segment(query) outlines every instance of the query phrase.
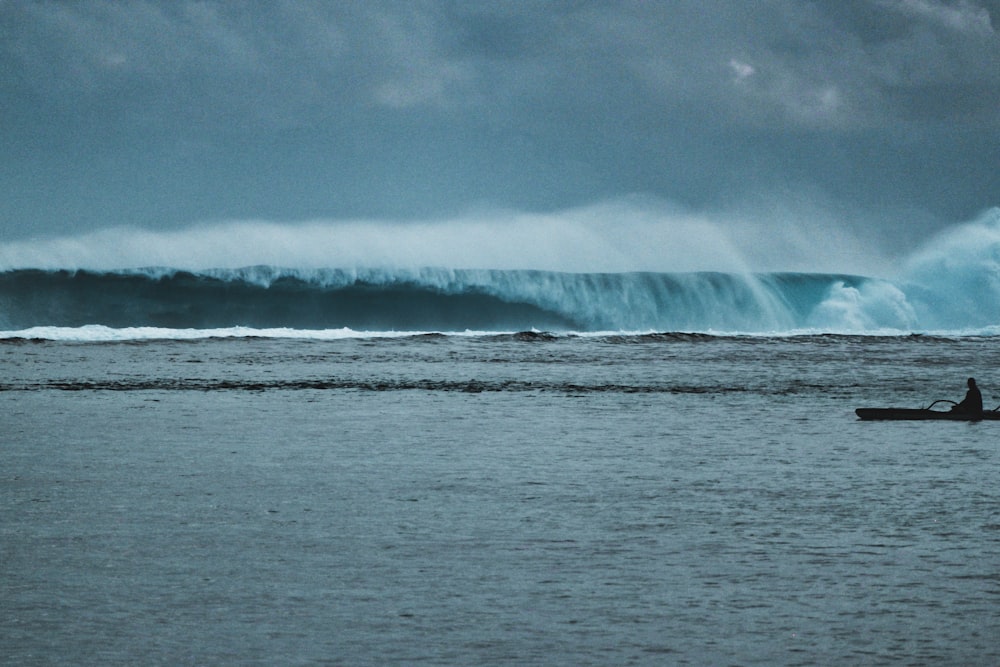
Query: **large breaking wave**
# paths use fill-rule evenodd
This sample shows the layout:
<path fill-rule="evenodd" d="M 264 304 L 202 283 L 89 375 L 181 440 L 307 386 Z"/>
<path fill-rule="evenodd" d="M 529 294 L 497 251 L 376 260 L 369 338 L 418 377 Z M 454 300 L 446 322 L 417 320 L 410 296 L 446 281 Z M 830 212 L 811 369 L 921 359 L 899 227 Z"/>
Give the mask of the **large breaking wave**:
<path fill-rule="evenodd" d="M 213 330 L 241 327 L 257 330 L 450 331 L 663 331 L 729 333 L 785 333 L 805 330 L 854 333 L 929 332 L 997 333 L 1000 329 L 1000 209 L 994 209 L 977 222 L 956 228 L 910 259 L 901 277 L 893 280 L 835 273 L 715 271 L 658 272 L 582 272 L 511 269 L 393 268 L 329 268 L 259 265 L 236 268 L 10 268 L 0 272 L 0 328 L 8 333 L 37 331 L 39 327 L 155 328 Z"/>
<path fill-rule="evenodd" d="M 9 331 L 44 326 L 157 327 L 179 329 L 215 329 L 229 327 L 316 329 L 346 328 L 369 331 L 516 331 L 534 329 L 553 331 L 622 331 L 781 332 L 803 329 L 839 331 L 910 330 L 920 323 L 916 308 L 899 288 L 885 281 L 845 275 L 785 273 L 756 274 L 702 273 L 569 273 L 529 271 L 419 269 L 415 270 L 301 270 L 267 267 L 192 272 L 162 269 L 109 272 L 53 270 L 17 270 L 0 273 L 0 328 Z"/>

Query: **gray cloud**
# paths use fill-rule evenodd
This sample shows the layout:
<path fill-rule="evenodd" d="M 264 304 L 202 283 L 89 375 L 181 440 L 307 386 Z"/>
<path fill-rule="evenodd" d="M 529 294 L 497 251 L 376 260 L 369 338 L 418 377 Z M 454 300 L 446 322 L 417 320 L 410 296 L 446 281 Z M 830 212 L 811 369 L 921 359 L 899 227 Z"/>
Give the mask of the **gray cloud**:
<path fill-rule="evenodd" d="M 133 1 L 19 2 L 0 2 L 0 95 L 3 99 L 0 233 L 14 236 L 117 224 L 174 225 L 218 217 L 417 216 L 485 203 L 529 209 L 565 207 L 639 191 L 700 209 L 788 189 L 814 189 L 854 210 L 954 220 L 996 203 L 1000 189 L 995 162 L 1000 143 L 1000 44 L 997 2 L 917 0 L 709 2 L 600 2 L 580 1 L 471 3 L 452 1 L 341 3 L 298 1 L 263 3 Z"/>

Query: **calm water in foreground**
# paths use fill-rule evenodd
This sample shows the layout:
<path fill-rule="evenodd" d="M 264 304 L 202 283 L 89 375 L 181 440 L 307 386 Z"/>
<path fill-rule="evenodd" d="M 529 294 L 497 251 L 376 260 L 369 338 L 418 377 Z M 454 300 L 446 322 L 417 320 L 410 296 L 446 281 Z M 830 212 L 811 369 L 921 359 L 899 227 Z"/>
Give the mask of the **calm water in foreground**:
<path fill-rule="evenodd" d="M 920 407 L 938 398 L 961 399 L 967 376 L 977 376 L 989 409 L 1000 403 L 1000 349 L 995 338 L 857 337 L 716 338 L 687 336 L 561 337 L 526 335 L 317 340 L 251 338 L 101 343 L 10 341 L 0 343 L 0 659 L 4 665 L 98 664 L 195 665 L 629 665 L 1000 664 L 1000 422 L 858 422 L 852 410 L 860 406 Z"/>

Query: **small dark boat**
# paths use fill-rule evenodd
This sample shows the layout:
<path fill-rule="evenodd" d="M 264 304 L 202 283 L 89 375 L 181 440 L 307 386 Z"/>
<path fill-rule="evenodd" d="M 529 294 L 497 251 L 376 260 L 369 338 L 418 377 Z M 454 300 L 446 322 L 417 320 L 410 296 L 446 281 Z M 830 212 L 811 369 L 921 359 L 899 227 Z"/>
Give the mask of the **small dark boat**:
<path fill-rule="evenodd" d="M 855 411 L 860 420 L 942 420 L 963 421 L 1000 420 L 1000 407 L 993 410 L 984 410 L 981 417 L 959 411 L 948 411 L 931 409 L 938 403 L 950 403 L 954 405 L 954 401 L 940 400 L 925 408 L 859 408 Z"/>

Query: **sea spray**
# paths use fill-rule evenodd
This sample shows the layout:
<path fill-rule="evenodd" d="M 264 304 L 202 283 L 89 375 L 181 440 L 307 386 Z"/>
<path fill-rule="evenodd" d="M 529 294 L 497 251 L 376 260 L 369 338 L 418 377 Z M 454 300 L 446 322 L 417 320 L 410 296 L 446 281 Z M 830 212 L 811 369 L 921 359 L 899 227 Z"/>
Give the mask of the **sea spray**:
<path fill-rule="evenodd" d="M 181 229 L 155 231 L 130 228 L 105 229 L 69 237 L 0 242 L 0 270 L 25 269 L 77 269 L 115 271 L 128 268 L 158 266 L 190 271 L 266 266 L 312 269 L 390 268 L 419 270 L 423 267 L 540 270 L 572 273 L 650 271 L 688 272 L 697 271 L 745 272 L 748 268 L 722 224 L 698 216 L 679 213 L 661 204 L 624 200 L 550 213 L 478 212 L 450 219 L 401 221 L 383 220 L 320 220 L 284 223 L 254 220 L 208 222 Z"/>
<path fill-rule="evenodd" d="M 907 291 L 922 322 L 935 328 L 980 327 L 1000 325 L 1000 208 L 994 208 L 985 212 L 975 221 L 949 229 L 936 237 L 909 259 L 903 278 L 909 285 Z"/>

